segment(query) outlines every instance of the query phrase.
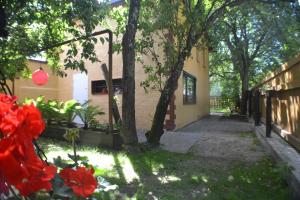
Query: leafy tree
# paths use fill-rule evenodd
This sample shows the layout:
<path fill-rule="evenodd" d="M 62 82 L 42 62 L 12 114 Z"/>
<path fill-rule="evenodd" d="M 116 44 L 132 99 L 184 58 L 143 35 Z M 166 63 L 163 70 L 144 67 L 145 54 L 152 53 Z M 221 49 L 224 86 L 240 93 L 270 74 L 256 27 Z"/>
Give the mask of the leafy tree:
<path fill-rule="evenodd" d="M 241 89 L 236 89 L 236 91 L 241 91 L 241 113 L 246 115 L 247 107 L 247 92 L 250 86 L 256 84 L 265 76 L 268 71 L 272 70 L 282 62 L 293 56 L 300 50 L 299 45 L 300 32 L 296 9 L 298 9 L 299 3 L 282 2 L 260 3 L 256 1 L 250 1 L 238 7 L 233 8 L 226 14 L 224 18 L 217 23 L 211 31 L 210 40 L 215 44 L 213 45 L 216 52 L 212 54 L 210 75 L 217 76 L 222 78 L 226 84 L 230 81 L 236 72 L 239 76 L 241 85 Z"/>
<path fill-rule="evenodd" d="M 26 70 L 26 62 L 28 57 L 37 55 L 42 52 L 47 58 L 49 64 L 61 75 L 66 75 L 60 70 L 59 59 L 61 52 L 61 47 L 53 47 L 57 44 L 67 39 L 89 35 L 104 17 L 106 8 L 105 4 L 100 3 L 96 0 L 63 0 L 59 1 L 45 0 L 0 0 L 1 14 L 4 18 L 1 19 L 1 30 L 7 33 L 1 35 L 5 37 L 0 37 L 0 62 L 1 80 L 12 79 Z M 64 63 L 65 68 L 78 69 L 85 71 L 84 65 L 82 59 L 89 59 L 94 62 L 97 61 L 94 51 L 94 45 L 97 41 L 94 37 L 76 42 L 70 43 Z M 77 45 L 83 46 L 81 53 L 77 49 Z M 73 59 L 77 54 L 80 55 L 80 60 Z"/>
<path fill-rule="evenodd" d="M 164 121 L 168 106 L 173 95 L 178 86 L 178 80 L 182 72 L 185 60 L 190 56 L 192 48 L 197 47 L 206 47 L 206 33 L 211 27 L 215 21 L 225 13 L 227 8 L 243 1 L 241 0 L 191 0 L 179 1 L 181 0 L 169 1 L 144 0 L 140 1 L 141 5 L 140 15 L 138 25 L 138 29 L 140 36 L 136 42 L 136 50 L 139 55 L 151 55 L 154 64 L 150 66 L 144 64 L 145 72 L 149 77 L 140 84 L 146 89 L 154 89 L 159 90 L 161 94 L 157 105 L 152 123 L 151 130 L 146 134 L 148 142 L 155 145 L 159 144 L 160 138 L 164 132 L 163 129 Z M 124 34 L 124 22 L 123 18 L 127 15 L 128 10 L 117 7 L 111 15 L 118 25 L 115 31 L 116 36 Z M 120 51 L 122 45 L 115 45 L 115 50 Z M 138 61 L 143 62 L 142 56 L 138 56 Z M 163 52 L 156 51 L 162 48 Z"/>
<path fill-rule="evenodd" d="M 156 74 L 160 79 L 154 79 L 150 75 L 146 86 L 150 86 L 154 83 L 161 93 L 155 112 L 152 124 L 151 130 L 146 133 L 148 142 L 155 145 L 159 144 L 160 138 L 164 133 L 163 129 L 164 121 L 168 106 L 173 95 L 178 86 L 178 81 L 183 69 L 184 63 L 191 53 L 192 48 L 197 47 L 203 48 L 203 47 L 207 46 L 207 32 L 214 24 L 217 19 L 223 16 L 227 8 L 234 6 L 243 1 L 227 0 L 223 1 L 219 0 L 205 1 L 199 0 L 195 1 L 160 1 L 157 6 L 152 6 L 153 10 L 149 11 L 152 15 L 154 22 L 147 26 L 147 23 L 144 23 L 143 33 L 145 39 L 149 38 L 150 47 L 144 48 L 153 55 L 156 64 L 149 73 Z M 163 59 L 158 53 L 154 51 L 156 45 L 158 46 L 162 46 L 164 50 Z M 153 36 L 158 34 L 160 37 L 160 41 L 158 45 Z M 153 31 L 156 34 L 150 33 Z"/>

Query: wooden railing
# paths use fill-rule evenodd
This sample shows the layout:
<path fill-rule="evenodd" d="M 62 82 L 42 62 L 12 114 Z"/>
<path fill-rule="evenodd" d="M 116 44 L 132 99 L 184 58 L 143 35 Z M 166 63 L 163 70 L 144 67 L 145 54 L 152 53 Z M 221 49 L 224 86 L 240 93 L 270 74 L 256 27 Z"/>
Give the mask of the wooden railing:
<path fill-rule="evenodd" d="M 271 138 L 271 131 L 273 130 L 279 134 L 300 151 L 300 54 L 290 61 L 282 66 L 280 70 L 275 71 L 258 85 L 253 88 L 249 93 L 248 104 L 248 111 L 249 115 L 253 115 L 255 120 L 255 124 L 264 123 L 266 126 L 266 136 Z"/>

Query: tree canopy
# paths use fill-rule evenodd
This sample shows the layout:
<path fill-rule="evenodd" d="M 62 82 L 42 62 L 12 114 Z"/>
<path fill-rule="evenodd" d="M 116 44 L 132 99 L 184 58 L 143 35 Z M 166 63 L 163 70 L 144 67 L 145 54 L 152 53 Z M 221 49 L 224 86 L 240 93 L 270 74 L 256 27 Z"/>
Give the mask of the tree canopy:
<path fill-rule="evenodd" d="M 182 72 L 185 60 L 190 56 L 193 47 L 205 48 L 206 42 L 206 32 L 213 26 L 215 21 L 225 13 L 227 8 L 243 2 L 239 0 L 219 0 L 177 1 L 162 1 L 148 0 L 146 1 L 141 1 L 141 7 L 138 28 L 140 32 L 136 44 L 137 51 L 141 54 L 151 55 L 154 62 L 151 66 L 144 64 L 145 72 L 149 77 L 140 84 L 147 89 L 156 89 L 160 91 L 161 95 L 158 102 L 154 116 L 151 131 L 146 134 L 148 141 L 153 144 L 158 144 L 163 131 L 163 125 L 168 105 L 178 85 L 178 80 Z M 122 17 L 128 11 L 121 9 L 115 12 L 112 16 L 116 19 L 118 26 L 116 34 L 124 32 Z M 164 51 L 157 51 L 161 49 Z M 143 63 L 142 59 L 139 61 Z"/>
<path fill-rule="evenodd" d="M 61 47 L 48 48 L 67 39 L 74 38 L 90 34 L 104 17 L 106 10 L 106 4 L 100 3 L 96 0 L 63 0 L 59 1 L 45 0 L 1 0 L 1 10 L 5 17 L 2 24 L 5 27 L 1 27 L 6 33 L 5 37 L 0 37 L 0 68 L 5 79 L 9 79 L 13 78 L 26 69 L 26 62 L 29 57 L 41 54 L 47 57 L 48 63 L 61 75 L 65 75 L 61 69 L 60 71 L 59 56 L 61 52 Z M 67 53 L 67 58 L 64 60 L 65 68 L 79 69 L 85 71 L 84 63 L 81 59 L 88 59 L 96 61 L 94 50 L 94 45 L 97 39 L 93 38 L 79 41 L 79 45 L 82 46 L 82 51 L 78 51 L 75 43 L 69 43 L 70 49 Z M 72 59 L 79 53 L 81 60 Z"/>
<path fill-rule="evenodd" d="M 211 55 L 210 66 L 210 75 L 213 81 L 217 81 L 222 82 L 224 96 L 228 97 L 228 94 L 238 94 L 242 95 L 242 104 L 243 102 L 243 95 L 250 87 L 256 84 L 265 77 L 267 73 L 300 52 L 300 44 L 299 4 L 298 2 L 282 2 L 278 1 L 274 3 L 267 3 L 255 1 L 249 1 L 238 7 L 233 8 L 227 13 L 223 19 L 218 21 L 210 32 L 210 40 L 213 47 L 213 51 Z M 228 92 L 228 86 L 229 82 L 234 85 L 241 85 L 241 87 L 231 87 L 230 89 L 235 91 Z M 234 96 L 230 98 L 236 99 Z M 235 84 L 231 81 L 237 82 Z"/>

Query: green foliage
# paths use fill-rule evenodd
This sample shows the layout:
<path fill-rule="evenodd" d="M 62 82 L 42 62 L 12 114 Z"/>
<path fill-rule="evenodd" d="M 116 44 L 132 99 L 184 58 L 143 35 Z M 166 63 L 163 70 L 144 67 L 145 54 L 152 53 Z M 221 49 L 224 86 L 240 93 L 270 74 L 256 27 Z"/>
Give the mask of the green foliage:
<path fill-rule="evenodd" d="M 256 1 L 249 1 L 237 7 L 230 9 L 223 19 L 218 20 L 214 27 L 210 31 L 210 43 L 214 50 L 210 55 L 210 74 L 213 83 L 218 82 L 221 84 L 222 92 L 222 97 L 235 99 L 241 93 L 241 86 L 242 80 L 246 81 L 250 88 L 260 82 L 271 71 L 272 71 L 281 64 L 300 52 L 300 26 L 298 18 L 299 2 L 295 1 L 294 3 L 280 1 L 267 3 Z"/>
<path fill-rule="evenodd" d="M 62 52 L 62 47 L 49 48 L 54 45 L 71 38 L 75 38 L 86 35 L 91 34 L 94 29 L 103 19 L 106 14 L 106 5 L 97 0 L 63 0 L 59 1 L 45 0 L 12 0 L 3 2 L 7 20 L 7 24 L 6 29 L 10 36 L 6 38 L 0 38 L 0 63 L 2 74 L 1 79 L 12 79 L 20 75 L 27 69 L 26 64 L 27 58 L 43 54 L 47 57 L 48 62 L 60 75 L 64 75 L 61 67 L 59 63 L 59 56 Z M 78 69 L 85 72 L 84 64 L 81 59 L 88 59 L 95 63 L 96 57 L 94 50 L 94 45 L 98 41 L 92 38 L 87 40 L 82 40 L 76 43 L 68 44 L 69 48 L 66 59 L 64 60 L 66 69 Z M 77 51 L 77 46 L 82 46 L 82 51 Z M 76 56 L 80 59 L 78 60 L 73 58 Z"/>
<path fill-rule="evenodd" d="M 55 100 L 50 100 L 46 101 L 44 96 L 39 96 L 36 100 L 32 99 L 25 99 L 25 104 L 30 104 L 32 103 L 41 111 L 43 119 L 50 125 L 51 123 L 55 122 L 58 124 L 62 125 L 62 122 L 66 121 L 68 127 L 74 127 L 73 121 L 76 116 L 76 112 L 77 112 L 82 109 L 82 108 L 79 103 L 78 104 L 76 100 L 69 100 L 65 102 L 59 102 Z"/>
<path fill-rule="evenodd" d="M 75 126 L 73 124 L 73 122 L 74 118 L 75 120 L 76 115 L 76 111 L 80 110 L 82 108 L 78 102 L 77 104 L 77 101 L 72 99 L 65 102 L 60 102 L 59 105 L 59 112 L 61 115 L 62 119 L 66 119 L 69 127 Z"/>
<path fill-rule="evenodd" d="M 78 150 L 91 158 L 97 157 L 99 164 L 95 169 L 95 175 L 103 177 L 110 182 L 118 185 L 118 191 L 95 195 L 101 199 L 118 199 L 121 191 L 123 197 L 129 194 L 129 199 L 149 199 L 155 197 L 159 199 L 175 200 L 190 199 L 204 199 L 209 200 L 230 199 L 235 199 L 250 200 L 254 199 L 263 200 L 269 199 L 280 200 L 286 200 L 291 199 L 291 192 L 285 181 L 285 177 L 289 170 L 286 165 L 276 165 L 268 157 L 257 163 L 246 163 L 234 162 L 233 160 L 221 159 L 203 158 L 189 154 L 182 154 L 174 153 L 157 149 L 145 151 L 137 154 L 122 152 L 111 151 L 102 149 L 86 147 L 79 147 Z M 60 155 L 72 149 L 71 145 L 61 141 L 44 141 L 39 142 L 44 146 L 50 148 L 52 156 L 54 153 Z M 131 169 L 138 175 L 139 179 L 128 183 L 126 180 L 127 175 L 132 174 Z M 55 152 L 51 149 L 54 147 L 61 150 Z"/>
<path fill-rule="evenodd" d="M 153 89 L 161 91 L 164 87 L 167 80 L 177 68 L 179 55 L 183 55 L 185 61 L 190 56 L 191 48 L 196 47 L 201 48 L 206 46 L 205 32 L 212 27 L 215 20 L 224 10 L 228 5 L 234 5 L 235 0 L 224 1 L 220 0 L 208 1 L 178 1 L 180 0 L 170 1 L 142 0 L 138 26 L 139 32 L 136 43 L 137 60 L 143 64 L 144 70 L 148 77 L 140 83 L 146 89 Z M 111 18 L 118 24 L 117 28 L 113 29 L 117 37 L 124 33 L 128 11 L 128 6 L 123 7 L 115 7 L 110 13 Z M 118 53 L 121 49 L 121 41 L 118 37 L 115 49 Z M 152 59 L 150 64 L 148 59 Z"/>
<path fill-rule="evenodd" d="M 236 200 L 241 199 L 270 199 L 271 195 L 273 200 L 289 199 L 290 195 L 290 191 L 283 188 L 287 186 L 285 179 L 290 169 L 285 165 L 278 166 L 274 166 L 271 160 L 267 158 L 261 161 L 253 166 L 248 167 L 244 167 L 238 166 L 233 169 L 227 177 L 223 177 L 217 184 L 213 184 L 211 188 L 213 194 L 204 199 L 219 199 L 219 198 Z M 275 197 L 274 193 L 278 194 Z"/>
<path fill-rule="evenodd" d="M 90 105 L 88 104 L 92 102 L 90 100 L 81 105 L 83 106 L 79 109 L 76 112 L 77 116 L 81 119 L 84 124 L 84 129 L 92 128 L 93 127 L 93 123 L 97 121 L 96 118 L 97 116 L 105 114 L 105 113 L 101 111 L 101 109 L 97 106 Z"/>
<path fill-rule="evenodd" d="M 235 108 L 240 106 L 238 104 L 240 97 L 240 79 L 238 75 L 239 74 L 232 74 L 231 73 L 230 78 L 223 78 L 215 77 L 211 78 L 210 83 L 212 85 L 218 85 L 221 91 L 221 96 L 220 96 L 222 100 L 221 103 L 222 108 L 231 110 L 231 111 L 235 109 Z"/>

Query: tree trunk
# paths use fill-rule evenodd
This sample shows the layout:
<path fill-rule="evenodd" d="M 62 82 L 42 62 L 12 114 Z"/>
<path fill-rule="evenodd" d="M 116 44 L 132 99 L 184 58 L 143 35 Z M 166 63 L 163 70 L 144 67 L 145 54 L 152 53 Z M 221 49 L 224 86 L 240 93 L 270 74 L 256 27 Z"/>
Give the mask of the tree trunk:
<path fill-rule="evenodd" d="M 167 110 L 171 99 L 174 94 L 174 93 L 178 86 L 178 80 L 181 74 L 184 64 L 184 55 L 181 55 L 181 57 L 178 62 L 175 66 L 162 91 L 159 99 L 153 119 L 151 130 L 146 133 L 147 140 L 149 144 L 155 145 L 159 145 L 159 143 L 160 139 L 164 132 L 163 127 L 164 129 L 164 123 Z"/>
<path fill-rule="evenodd" d="M 242 77 L 241 75 L 242 82 L 242 86 L 241 93 L 242 91 L 241 102 L 241 113 L 242 115 L 246 115 L 247 113 L 247 102 L 248 96 L 249 82 L 249 78 L 248 71 L 249 70 L 245 69 L 245 72 Z"/>
<path fill-rule="evenodd" d="M 123 50 L 122 48 L 123 66 L 123 84 L 122 107 L 122 126 L 121 131 L 124 138 L 124 144 L 132 146 L 138 144 L 137 132 L 136 132 L 135 109 L 135 34 L 136 36 L 138 18 L 139 16 L 140 4 L 139 0 L 130 0 L 130 7 L 129 11 L 128 22 L 126 27 L 126 31 L 123 37 L 122 44 Z"/>

